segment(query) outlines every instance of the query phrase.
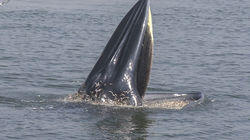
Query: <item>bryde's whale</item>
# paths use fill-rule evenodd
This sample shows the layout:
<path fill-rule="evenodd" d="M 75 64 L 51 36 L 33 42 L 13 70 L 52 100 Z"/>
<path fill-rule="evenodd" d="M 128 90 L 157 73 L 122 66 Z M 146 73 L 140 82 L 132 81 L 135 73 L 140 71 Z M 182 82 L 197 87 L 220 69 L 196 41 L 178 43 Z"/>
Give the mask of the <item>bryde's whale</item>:
<path fill-rule="evenodd" d="M 139 0 L 131 9 L 122 20 L 116 29 L 111 38 L 108 42 L 97 62 L 84 83 L 79 89 L 77 94 L 82 96 L 81 97 L 86 100 L 90 100 L 95 102 L 108 103 L 115 103 L 136 106 L 141 106 L 143 103 L 143 99 L 149 80 L 152 61 L 153 41 L 153 35 L 152 20 L 149 0 Z M 187 94 L 187 99 L 191 99 L 195 100 L 200 98 L 200 93 L 193 93 L 191 94 Z M 183 93 L 178 95 L 184 95 Z"/>

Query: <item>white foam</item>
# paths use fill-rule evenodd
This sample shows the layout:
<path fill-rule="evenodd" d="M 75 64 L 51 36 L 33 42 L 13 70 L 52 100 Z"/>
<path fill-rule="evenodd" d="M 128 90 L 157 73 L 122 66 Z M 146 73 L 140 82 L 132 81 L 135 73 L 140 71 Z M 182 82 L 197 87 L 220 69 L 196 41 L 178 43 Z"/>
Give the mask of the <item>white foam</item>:
<path fill-rule="evenodd" d="M 102 100 L 99 102 L 92 101 L 89 99 L 83 99 L 83 96 L 77 93 L 75 94 L 71 94 L 64 98 L 62 101 L 67 102 L 84 102 L 90 104 L 96 105 L 113 106 L 117 107 L 134 108 L 151 108 L 168 109 L 173 109 L 177 110 L 182 109 L 187 106 L 191 102 L 183 100 L 167 99 L 148 100 L 144 100 L 142 106 L 136 106 L 128 105 L 112 101 Z"/>

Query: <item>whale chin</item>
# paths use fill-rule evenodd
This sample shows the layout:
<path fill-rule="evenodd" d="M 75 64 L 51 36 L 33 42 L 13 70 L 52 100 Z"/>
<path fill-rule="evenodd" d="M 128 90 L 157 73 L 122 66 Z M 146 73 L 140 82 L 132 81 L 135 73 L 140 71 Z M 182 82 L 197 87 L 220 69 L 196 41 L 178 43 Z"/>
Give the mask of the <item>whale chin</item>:
<path fill-rule="evenodd" d="M 149 82 L 149 78 L 152 60 L 153 40 L 152 20 L 151 15 L 150 4 L 149 0 L 139 0 L 131 9 L 122 20 L 116 29 L 103 51 L 97 62 L 85 81 L 84 85 L 81 86 L 78 92 L 79 94 L 84 95 L 84 97 L 97 102 L 115 102 L 129 105 L 138 106 L 142 105 L 142 98 L 144 97 L 148 82 Z"/>
<path fill-rule="evenodd" d="M 144 102 L 143 99 L 149 80 L 152 61 L 153 41 L 153 35 L 152 20 L 149 0 L 139 0 L 130 10 L 122 20 L 111 37 L 98 60 L 91 71 L 86 80 L 79 89 L 75 97 L 80 97 L 84 100 L 96 103 L 105 103 L 113 105 L 127 105 L 138 106 L 154 104 L 159 106 L 159 102 L 163 103 L 162 105 L 169 103 L 178 103 L 182 102 L 185 105 L 190 102 L 194 102 L 202 100 L 204 96 L 199 92 L 194 92 L 182 94 L 171 93 L 169 94 L 155 94 L 148 95 L 151 99 L 146 98 Z M 150 96 L 154 95 L 154 99 Z"/>

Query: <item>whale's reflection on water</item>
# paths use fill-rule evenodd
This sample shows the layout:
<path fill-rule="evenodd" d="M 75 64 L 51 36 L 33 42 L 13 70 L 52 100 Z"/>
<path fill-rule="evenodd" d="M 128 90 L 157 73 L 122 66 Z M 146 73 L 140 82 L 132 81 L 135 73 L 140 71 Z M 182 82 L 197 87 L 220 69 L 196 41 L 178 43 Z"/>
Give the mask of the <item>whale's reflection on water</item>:
<path fill-rule="evenodd" d="M 96 131 L 105 138 L 111 138 L 111 137 L 115 139 L 117 138 L 122 139 L 132 139 L 130 138 L 136 139 L 140 138 L 141 139 L 145 139 L 148 135 L 148 133 L 147 128 L 151 126 L 154 123 L 153 120 L 149 119 L 146 112 L 140 111 L 136 111 L 128 109 L 123 110 L 119 110 L 107 113 L 105 114 L 103 118 L 96 122 L 95 126 L 97 127 L 92 131 Z"/>

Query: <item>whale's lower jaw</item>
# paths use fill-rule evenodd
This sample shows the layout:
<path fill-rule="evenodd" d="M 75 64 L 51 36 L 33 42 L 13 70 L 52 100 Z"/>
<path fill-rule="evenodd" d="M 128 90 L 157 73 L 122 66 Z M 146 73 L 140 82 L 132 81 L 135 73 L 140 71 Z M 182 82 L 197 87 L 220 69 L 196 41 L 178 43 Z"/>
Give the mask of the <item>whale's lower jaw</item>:
<path fill-rule="evenodd" d="M 149 0 L 138 0 L 138 1 L 122 20 L 116 29 L 103 51 L 100 57 L 88 76 L 85 82 L 78 91 L 78 95 L 84 100 L 96 103 L 104 103 L 116 105 L 122 105 L 143 106 L 143 103 L 156 105 L 160 102 L 165 103 L 183 103 L 182 105 L 191 102 L 196 102 L 203 98 L 203 94 L 196 92 L 185 94 L 170 94 L 164 93 L 164 97 L 158 94 L 154 94 L 156 102 L 153 99 L 148 102 L 143 101 L 149 80 L 152 60 L 153 42 L 153 33 L 151 12 L 149 4 Z"/>
<path fill-rule="evenodd" d="M 63 100 L 73 102 L 81 102 L 94 105 L 116 106 L 125 107 L 139 107 L 148 108 L 169 109 L 173 109 L 177 110 L 182 109 L 191 108 L 197 105 L 205 104 L 207 100 L 204 95 L 200 92 L 188 92 L 186 93 L 148 93 L 143 100 L 140 100 L 140 104 L 134 105 L 128 98 L 122 97 L 120 97 L 113 99 L 108 98 L 104 96 L 96 97 L 90 96 L 86 93 L 80 93 L 72 94 L 67 97 Z"/>
<path fill-rule="evenodd" d="M 145 94 L 146 89 L 149 81 L 152 59 L 153 41 L 152 24 L 151 13 L 149 4 L 149 0 L 139 0 L 126 15 L 122 20 L 116 29 L 103 51 L 100 57 L 88 76 L 85 82 L 85 87 L 80 87 L 78 93 L 84 95 L 85 97 L 97 102 L 117 102 L 123 104 L 137 106 L 142 106 L 142 99 Z"/>

